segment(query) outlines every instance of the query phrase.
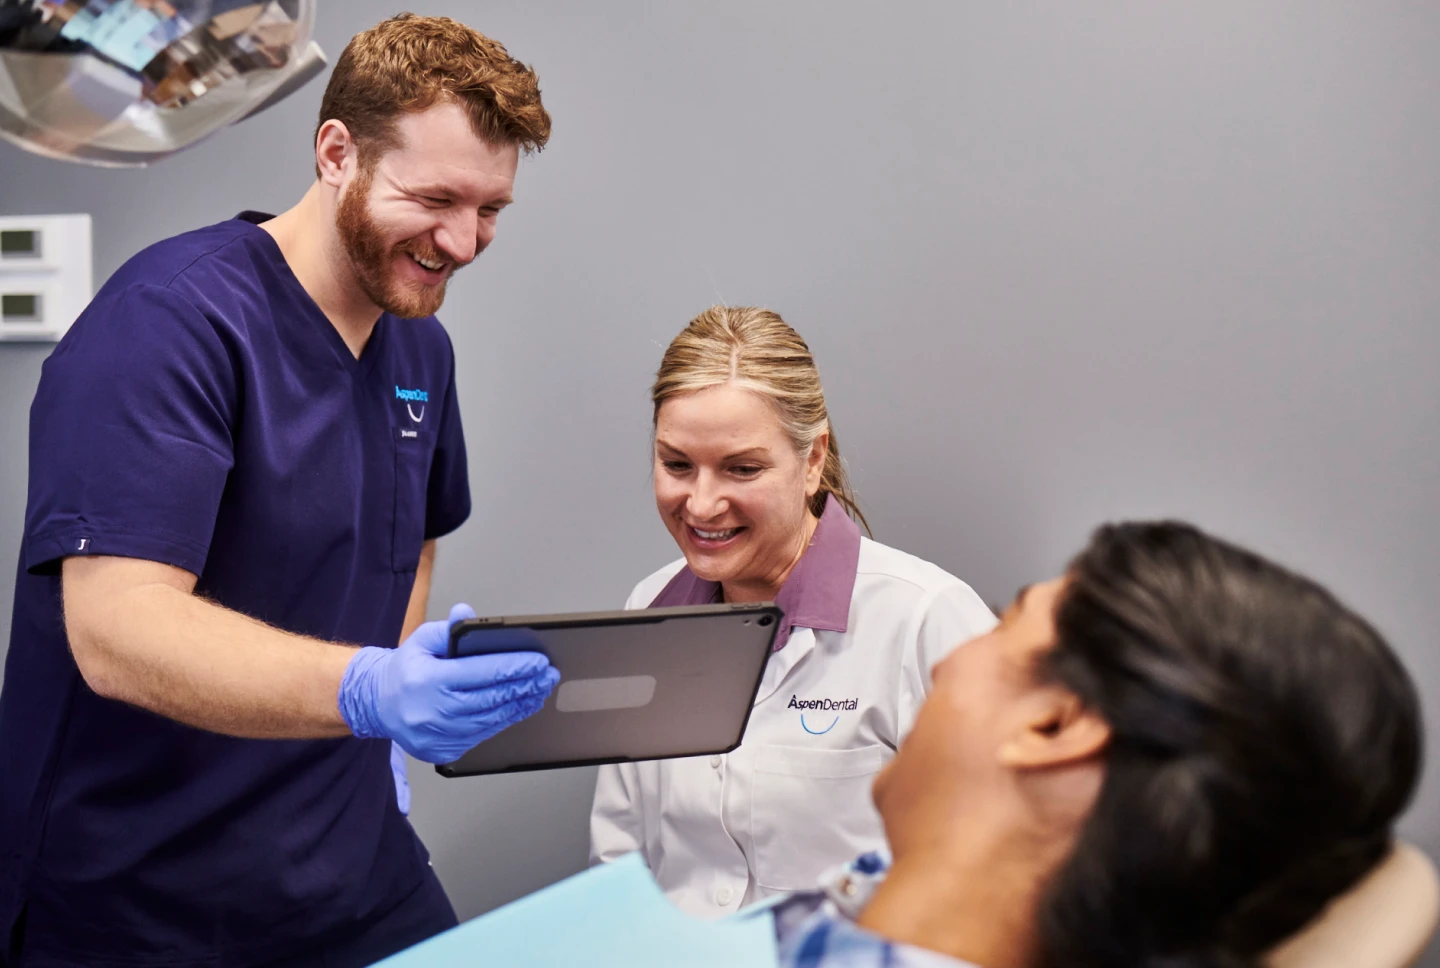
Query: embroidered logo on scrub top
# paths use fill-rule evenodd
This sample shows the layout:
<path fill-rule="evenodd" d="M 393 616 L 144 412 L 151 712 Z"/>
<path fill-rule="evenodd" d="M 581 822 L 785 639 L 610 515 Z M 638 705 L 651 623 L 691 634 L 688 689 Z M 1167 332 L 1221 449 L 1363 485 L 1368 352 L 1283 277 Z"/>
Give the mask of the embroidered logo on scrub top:
<path fill-rule="evenodd" d="M 411 419 L 416 423 L 423 421 L 425 410 L 424 404 L 428 402 L 428 392 L 420 389 L 403 389 L 396 385 L 395 389 L 396 399 L 406 401 L 407 412 Z M 418 416 L 414 406 L 416 402 L 420 403 Z"/>
<path fill-rule="evenodd" d="M 800 718 L 802 727 L 808 733 L 815 735 L 822 735 L 832 730 L 839 720 L 838 712 L 858 710 L 858 698 L 846 699 L 835 699 L 801 700 L 793 693 L 787 708 L 801 710 Z M 823 723 L 825 718 L 824 713 L 833 712 L 837 713 L 823 729 L 812 728 L 811 723 L 806 721 L 806 710 L 812 711 L 812 721 Z"/>

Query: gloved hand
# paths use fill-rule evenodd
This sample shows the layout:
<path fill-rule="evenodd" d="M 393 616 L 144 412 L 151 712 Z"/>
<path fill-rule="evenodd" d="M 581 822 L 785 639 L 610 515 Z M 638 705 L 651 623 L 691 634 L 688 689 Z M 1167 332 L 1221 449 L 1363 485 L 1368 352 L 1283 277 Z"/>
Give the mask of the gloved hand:
<path fill-rule="evenodd" d="M 479 743 L 540 710 L 560 676 L 541 653 L 522 652 L 444 659 L 451 624 L 475 617 L 468 605 L 455 605 L 448 620 L 424 623 L 396 649 L 366 647 L 359 650 L 346 668 L 338 694 L 339 711 L 352 732 L 360 738 L 390 738 L 419 760 L 434 763 L 452 762 Z"/>
<path fill-rule="evenodd" d="M 398 808 L 401 814 L 407 816 L 410 808 L 411 794 L 407 773 L 408 769 L 408 763 L 403 749 L 396 743 L 392 741 L 390 761 L 395 788 Z"/>

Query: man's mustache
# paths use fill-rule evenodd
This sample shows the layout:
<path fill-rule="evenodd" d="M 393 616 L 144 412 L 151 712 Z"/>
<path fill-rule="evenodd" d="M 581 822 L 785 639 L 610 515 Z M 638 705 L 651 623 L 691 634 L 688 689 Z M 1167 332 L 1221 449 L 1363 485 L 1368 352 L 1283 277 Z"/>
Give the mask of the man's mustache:
<path fill-rule="evenodd" d="M 443 263 L 450 268 L 452 274 L 470 263 L 458 262 L 429 244 L 416 240 L 412 240 L 396 245 L 397 250 L 417 257 L 426 261 Z"/>

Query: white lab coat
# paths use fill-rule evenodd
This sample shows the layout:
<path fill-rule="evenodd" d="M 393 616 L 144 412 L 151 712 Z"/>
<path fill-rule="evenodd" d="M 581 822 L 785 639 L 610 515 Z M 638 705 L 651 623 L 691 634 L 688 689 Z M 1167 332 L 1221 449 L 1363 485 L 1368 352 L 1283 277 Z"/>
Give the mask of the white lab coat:
<path fill-rule="evenodd" d="M 769 659 L 741 747 L 727 755 L 611 765 L 600 768 L 591 821 L 591 862 L 608 861 L 638 849 L 664 891 L 681 908 L 700 917 L 718 917 L 771 894 L 813 888 L 823 870 L 885 845 L 880 819 L 871 801 L 871 783 L 911 727 L 930 686 L 930 668 L 954 647 L 990 629 L 997 620 L 969 586 L 934 565 L 862 537 L 846 632 L 795 627 L 787 644 Z M 625 607 L 646 608 L 685 564 L 682 558 L 637 584 Z"/>

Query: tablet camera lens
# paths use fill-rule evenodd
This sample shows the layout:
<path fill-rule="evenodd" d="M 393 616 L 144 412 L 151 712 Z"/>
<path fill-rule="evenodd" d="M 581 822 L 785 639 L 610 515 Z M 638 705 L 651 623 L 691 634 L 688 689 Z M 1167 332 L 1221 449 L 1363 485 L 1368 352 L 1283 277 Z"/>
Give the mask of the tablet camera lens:
<path fill-rule="evenodd" d="M 766 615 L 759 618 L 759 625 L 763 627 L 771 625 L 773 621 L 773 616 Z"/>

